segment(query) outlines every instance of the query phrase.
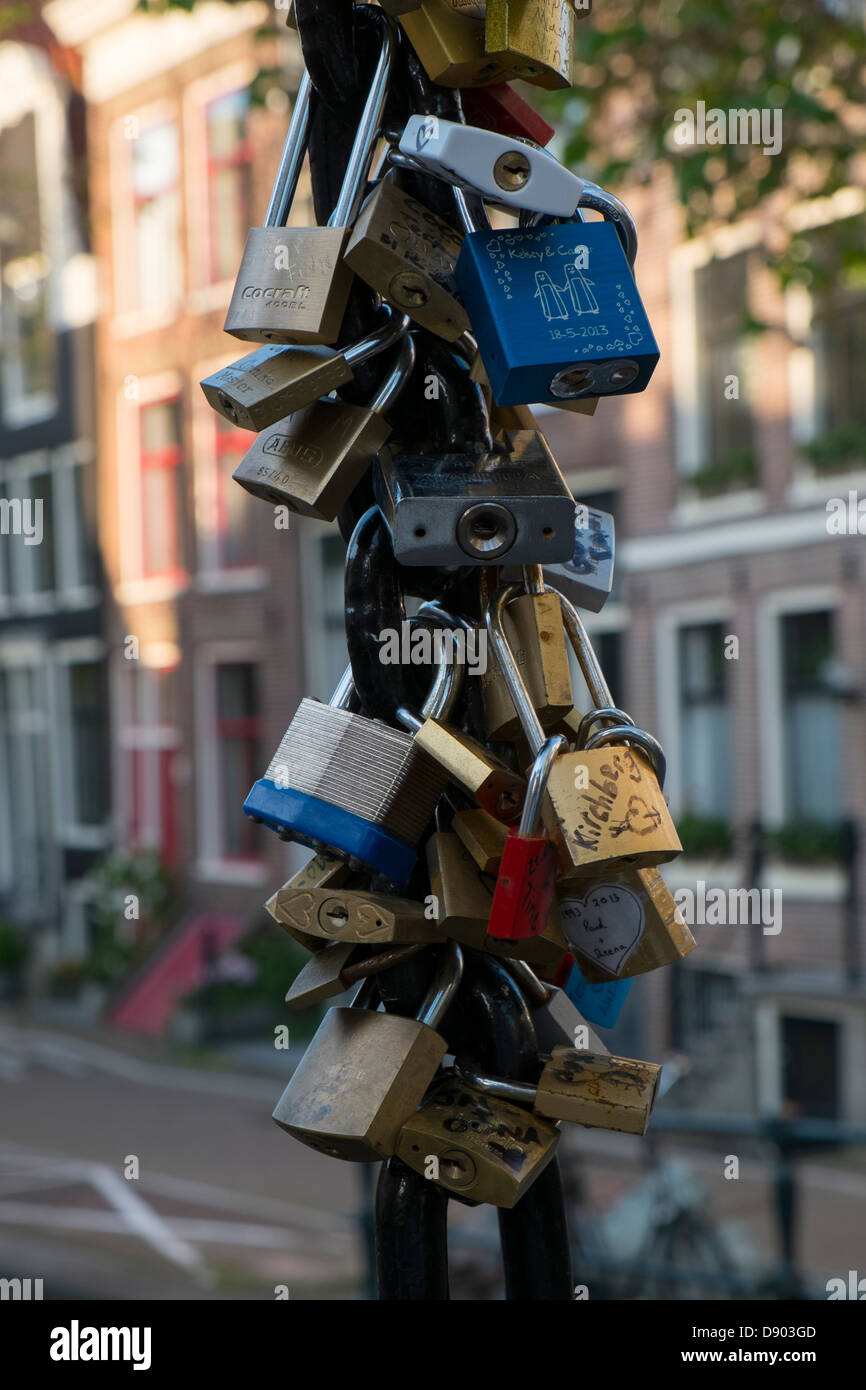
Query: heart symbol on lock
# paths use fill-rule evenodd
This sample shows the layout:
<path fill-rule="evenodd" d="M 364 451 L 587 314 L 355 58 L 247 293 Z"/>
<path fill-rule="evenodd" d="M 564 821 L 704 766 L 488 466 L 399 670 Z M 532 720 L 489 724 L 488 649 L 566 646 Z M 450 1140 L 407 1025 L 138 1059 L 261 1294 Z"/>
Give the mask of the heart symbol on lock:
<path fill-rule="evenodd" d="M 628 888 L 618 884 L 603 883 L 592 886 L 583 899 L 563 898 L 559 903 L 561 923 L 570 947 L 612 975 L 618 975 L 642 936 L 645 923 L 644 909 L 639 897 Z"/>

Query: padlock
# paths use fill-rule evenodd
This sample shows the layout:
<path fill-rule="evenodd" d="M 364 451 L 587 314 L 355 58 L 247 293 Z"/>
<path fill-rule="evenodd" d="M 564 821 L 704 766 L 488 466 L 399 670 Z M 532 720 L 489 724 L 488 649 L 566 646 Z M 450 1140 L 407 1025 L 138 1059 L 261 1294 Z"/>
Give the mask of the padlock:
<path fill-rule="evenodd" d="M 562 933 L 557 905 L 552 903 L 550 915 L 542 931 L 534 937 L 515 940 L 498 939 L 489 935 L 488 926 L 496 879 L 482 873 L 457 836 L 448 832 L 436 832 L 427 842 L 427 864 L 440 932 L 468 946 L 484 950 L 499 957 L 513 957 L 525 961 L 542 970 L 558 966 L 567 952 L 567 944 Z"/>
<path fill-rule="evenodd" d="M 520 209 L 567 218 L 573 217 L 583 194 L 584 181 L 557 161 L 547 150 L 526 140 L 428 115 L 412 115 L 399 140 L 400 153 L 426 173 L 501 206 L 511 212 Z"/>
<path fill-rule="evenodd" d="M 570 949 L 579 961 L 584 978 L 590 982 L 604 982 L 614 978 L 627 978 L 674 963 L 693 949 L 695 942 L 668 888 L 656 868 L 636 869 L 627 866 L 615 866 L 605 872 L 603 880 L 590 879 L 562 890 L 558 897 L 561 924 Z"/>
<path fill-rule="evenodd" d="M 265 345 L 200 382 L 204 393 L 212 408 L 239 428 L 259 431 L 350 382 L 358 365 L 398 342 L 408 326 L 406 319 L 387 310 L 388 322 L 374 330 L 358 343 L 339 350 L 320 345 L 287 347 L 279 345 Z"/>
<path fill-rule="evenodd" d="M 549 90 L 571 87 L 573 83 L 574 15 L 570 0 L 487 0 L 485 25 L 485 51 L 491 58 L 500 63 L 511 75 Z"/>
<path fill-rule="evenodd" d="M 305 935 L 317 937 L 323 940 L 365 944 L 382 944 L 427 943 L 442 940 L 435 922 L 427 918 L 423 904 L 411 899 L 364 889 L 284 889 L 276 895 L 274 916 L 279 923 Z"/>
<path fill-rule="evenodd" d="M 278 173 L 262 227 L 249 231 L 224 330 L 244 340 L 279 343 L 334 343 L 339 335 L 353 274 L 343 258 L 348 233 L 356 218 L 379 133 L 388 92 L 395 44 L 391 23 L 383 25 L 383 45 L 352 148 L 338 200 L 326 227 L 300 228 L 285 226 L 300 176 L 309 126 L 310 80 L 306 71 L 301 81 Z"/>
<path fill-rule="evenodd" d="M 550 1051 L 556 1046 L 564 1046 L 601 1055 L 609 1055 L 609 1049 L 579 1011 L 563 989 L 546 982 L 523 960 L 509 959 L 504 962 L 505 967 L 517 984 L 532 1013 L 532 1018 L 540 1051 Z"/>
<path fill-rule="evenodd" d="M 528 1114 L 525 1109 L 495 1097 L 489 1097 L 454 1076 L 446 1076 L 436 1083 L 423 1100 L 421 1107 L 406 1121 L 397 1139 L 396 1153 L 408 1166 L 447 1190 L 477 1202 L 510 1210 L 539 1176 L 555 1154 L 561 1132 L 554 1123 Z"/>
<path fill-rule="evenodd" d="M 553 726 L 572 709 L 574 700 L 560 599 L 556 592 L 545 587 L 538 567 L 527 567 L 525 574 L 525 593 L 515 588 L 513 597 L 504 610 L 503 625 L 506 639 L 528 690 L 530 701 L 543 728 Z M 482 679 L 482 689 L 486 733 L 489 739 L 514 739 L 521 734 L 521 723 L 498 661 L 489 661 Z"/>
<path fill-rule="evenodd" d="M 600 612 L 613 588 L 615 539 L 613 515 L 578 502 L 576 509 L 574 547 L 573 555 L 569 561 L 544 566 L 546 578 L 578 607 L 594 612 Z"/>
<path fill-rule="evenodd" d="M 510 74 L 484 52 L 484 28 L 470 18 L 455 12 L 439 0 L 422 0 L 419 9 L 399 15 L 399 21 L 431 81 L 441 86 L 467 88 L 501 81 Z"/>
<path fill-rule="evenodd" d="M 508 832 L 498 873 L 488 927 L 489 935 L 498 939 L 515 940 L 537 936 L 546 925 L 554 899 L 557 867 L 556 852 L 541 822 L 541 806 L 550 770 L 565 742 L 559 735 L 546 741 L 534 759 L 519 825 Z"/>
<path fill-rule="evenodd" d="M 354 272 L 391 304 L 412 317 L 420 325 L 448 341 L 455 340 L 470 327 L 468 315 L 459 300 L 454 270 L 463 238 L 447 222 L 397 186 L 391 174 L 379 183 L 363 206 L 348 243 L 344 259 Z"/>
<path fill-rule="evenodd" d="M 397 561 L 408 566 L 455 565 L 533 564 L 572 558 L 574 528 L 574 500 L 542 435 L 531 431 L 512 432 L 488 454 L 480 458 L 467 454 L 407 454 L 390 447 L 381 453 L 374 481 L 376 498 L 391 533 Z"/>
<path fill-rule="evenodd" d="M 329 1009 L 272 1114 L 275 1121 L 296 1139 L 321 1152 L 352 1161 L 375 1161 L 393 1154 L 400 1130 L 420 1103 L 449 1047 L 446 1038 L 436 1031 L 458 991 L 462 975 L 462 953 L 454 941 L 443 945 L 434 981 L 415 1019 L 353 1007 Z"/>
<path fill-rule="evenodd" d="M 633 982 L 632 978 L 595 983 L 586 980 L 574 956 L 569 952 L 561 966 L 555 983 L 560 984 L 563 992 L 587 1019 L 599 1026 L 607 1028 L 615 1026 L 625 1003 Z"/>
<path fill-rule="evenodd" d="M 529 140 L 542 147 L 549 144 L 555 133 L 554 128 L 507 83 L 498 83 L 479 88 L 470 88 L 461 93 L 462 106 L 468 124 L 497 132 L 512 138 Z"/>
<path fill-rule="evenodd" d="M 275 426 L 262 432 L 233 473 L 234 480 L 256 497 L 320 520 L 334 521 L 390 434 L 391 427 L 385 415 L 399 396 L 414 366 L 414 344 L 408 335 L 403 337 L 397 361 L 367 407 L 329 398 L 320 399 L 278 422 Z"/>
<path fill-rule="evenodd" d="M 256 782 L 244 804 L 244 812 L 253 819 L 263 821 L 285 838 L 326 847 L 358 860 L 397 884 L 405 883 L 417 859 L 416 847 L 448 782 L 442 769 L 417 747 L 409 734 L 349 711 L 354 688 L 348 666 L 328 706 L 312 699 L 303 699 L 263 778 Z M 462 676 L 462 667 L 440 665 L 423 713 L 446 716 Z"/>
<path fill-rule="evenodd" d="M 682 850 L 660 787 L 664 772 L 664 756 L 657 742 L 643 731 L 621 721 L 590 735 L 580 752 L 559 754 L 551 765 L 541 814 L 558 853 L 561 879 L 600 875 L 608 865 L 625 862 L 635 867 L 649 867 L 672 859 Z M 489 640 L 534 758 L 545 742 L 544 732 L 502 627 L 506 603 L 519 591 L 516 586 L 504 586 L 488 604 L 487 617 Z M 565 627 L 597 708 L 584 718 L 590 722 L 616 716 L 609 691 L 578 613 L 564 596 L 558 595 Z"/>
<path fill-rule="evenodd" d="M 297 929 L 279 916 L 279 904 L 281 895 L 294 891 L 329 887 L 333 889 L 349 884 L 358 878 L 344 858 L 325 852 L 315 854 L 291 879 L 266 902 L 265 907 L 271 916 L 301 945 L 310 952 L 317 953 L 325 949 L 327 942 L 320 937 L 314 936 Z"/>
<path fill-rule="evenodd" d="M 337 941 L 316 954 L 300 970 L 285 997 L 286 1005 L 292 1009 L 308 1008 L 340 995 L 357 983 L 405 961 L 424 948 L 421 942 L 383 950 L 371 957 L 364 957 L 364 946 L 356 942 Z"/>
<path fill-rule="evenodd" d="M 507 833 L 506 826 L 479 807 L 459 810 L 452 819 L 451 828 L 456 833 L 482 873 L 497 875 Z"/>
<path fill-rule="evenodd" d="M 644 390 L 660 356 L 630 268 L 637 243 L 633 220 L 618 198 L 585 183 L 578 208 L 591 207 L 604 211 L 609 221 L 556 223 L 538 229 L 480 230 L 466 234 L 457 264 L 457 279 L 497 405 L 543 402 L 550 403 Z"/>
<path fill-rule="evenodd" d="M 415 736 L 416 743 L 442 766 L 451 781 L 464 787 L 485 811 L 505 825 L 510 825 L 519 819 L 526 789 L 525 780 L 492 754 L 477 740 L 462 730 L 429 718 L 419 727 Z"/>
<path fill-rule="evenodd" d="M 555 1047 L 546 1061 L 537 1085 L 490 1077 L 468 1066 L 457 1064 L 454 1069 L 459 1077 L 489 1095 L 531 1106 L 533 1114 L 593 1127 L 640 1135 L 646 1133 L 657 1092 L 661 1067 L 656 1064 L 610 1055 L 600 1056 L 566 1047 Z"/>

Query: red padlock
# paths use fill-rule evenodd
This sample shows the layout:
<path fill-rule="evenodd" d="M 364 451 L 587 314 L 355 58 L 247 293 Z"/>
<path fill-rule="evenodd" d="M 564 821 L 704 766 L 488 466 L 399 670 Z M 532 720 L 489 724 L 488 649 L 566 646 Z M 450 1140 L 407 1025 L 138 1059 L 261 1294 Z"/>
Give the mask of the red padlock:
<path fill-rule="evenodd" d="M 564 745 L 564 738 L 558 734 L 545 742 L 534 760 L 520 821 L 518 827 L 509 829 L 505 842 L 488 924 L 488 935 L 503 939 L 518 940 L 537 935 L 544 930 L 553 903 L 557 868 L 556 853 L 541 823 L 541 803 L 552 764 Z"/>
<path fill-rule="evenodd" d="M 507 82 L 482 87 L 461 89 L 462 106 L 467 123 L 494 131 L 511 137 L 528 139 L 542 146 L 546 146 L 555 134 L 554 130 L 534 108 L 515 92 Z"/>

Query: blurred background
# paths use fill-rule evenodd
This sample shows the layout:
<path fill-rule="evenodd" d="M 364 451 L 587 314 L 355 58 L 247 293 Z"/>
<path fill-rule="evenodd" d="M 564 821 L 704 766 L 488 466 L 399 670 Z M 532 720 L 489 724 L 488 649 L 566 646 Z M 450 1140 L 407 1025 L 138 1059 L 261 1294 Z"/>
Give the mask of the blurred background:
<path fill-rule="evenodd" d="M 289 1140 L 268 1116 L 319 1015 L 287 1015 L 282 1000 L 304 954 L 262 911 L 262 903 L 308 856 L 243 818 L 239 808 L 304 694 L 327 698 L 344 664 L 342 543 L 336 528 L 298 519 L 285 531 L 230 476 L 251 440 L 208 409 L 197 382 L 244 352 L 221 328 L 247 229 L 262 218 L 301 68 L 287 13 L 254 0 L 138 9 L 133 0 L 22 0 L 0 15 L 0 1276 L 44 1278 L 46 1296 L 359 1298 L 369 1292 L 368 1167 L 327 1160 Z M 637 978 L 609 1044 L 615 1053 L 668 1063 L 650 1140 L 575 1129 L 562 1142 L 578 1280 L 591 1297 L 827 1296 L 827 1280 L 866 1270 L 866 975 L 864 967 L 866 340 L 863 3 L 638 5 L 622 0 L 579 19 L 575 91 L 551 97 L 521 86 L 559 130 L 552 149 L 623 196 L 639 225 L 638 283 L 663 356 L 646 394 L 602 401 L 593 417 L 542 408 L 538 417 L 576 497 L 616 516 L 616 590 L 589 626 L 615 698 L 667 748 L 669 796 L 686 852 L 664 872 L 671 889 L 766 889 L 782 907 L 772 923 L 696 922 L 697 949 L 678 966 Z M 501 1297 L 495 1214 L 451 1204 L 453 1296 Z M 782 149 L 679 140 L 675 113 L 698 105 L 781 112 Z M 303 183 L 291 221 L 313 222 Z"/>

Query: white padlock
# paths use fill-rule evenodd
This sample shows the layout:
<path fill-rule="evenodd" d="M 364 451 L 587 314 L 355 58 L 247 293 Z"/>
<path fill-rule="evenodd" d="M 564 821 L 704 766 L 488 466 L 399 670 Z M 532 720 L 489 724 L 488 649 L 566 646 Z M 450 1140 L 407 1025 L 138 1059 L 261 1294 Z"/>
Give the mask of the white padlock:
<path fill-rule="evenodd" d="M 573 217 L 583 191 L 584 181 L 562 165 L 541 146 L 492 131 L 428 115 L 414 115 L 407 122 L 399 143 L 399 153 L 432 175 L 509 209 L 526 209 L 557 217 Z"/>

